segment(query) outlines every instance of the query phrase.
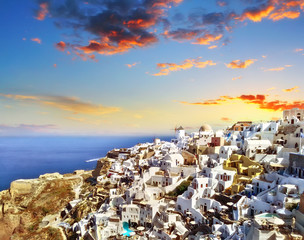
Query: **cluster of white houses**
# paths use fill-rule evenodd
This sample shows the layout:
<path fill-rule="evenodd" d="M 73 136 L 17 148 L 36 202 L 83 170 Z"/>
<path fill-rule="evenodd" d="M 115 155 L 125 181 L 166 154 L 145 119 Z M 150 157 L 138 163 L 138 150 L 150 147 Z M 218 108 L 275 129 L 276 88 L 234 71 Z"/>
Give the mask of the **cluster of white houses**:
<path fill-rule="evenodd" d="M 214 132 L 209 125 L 203 123 L 198 132 L 187 134 L 181 126 L 176 131 L 176 137 L 170 142 L 155 139 L 153 143 L 143 143 L 127 149 L 114 149 L 108 153 L 107 158 L 112 164 L 107 173 L 96 178 L 99 185 L 103 185 L 107 183 L 114 187 L 109 190 L 109 198 L 101 206 L 97 212 L 90 213 L 86 218 L 74 224 L 72 228 L 77 233 L 79 238 L 100 240 L 105 239 L 121 239 L 125 237 L 136 239 L 151 239 L 172 240 L 187 239 L 191 240 L 208 239 L 249 239 L 303 239 L 304 233 L 304 159 L 303 150 L 304 110 L 300 109 L 284 110 L 282 120 L 257 123 L 247 122 L 238 122 L 224 131 Z"/>

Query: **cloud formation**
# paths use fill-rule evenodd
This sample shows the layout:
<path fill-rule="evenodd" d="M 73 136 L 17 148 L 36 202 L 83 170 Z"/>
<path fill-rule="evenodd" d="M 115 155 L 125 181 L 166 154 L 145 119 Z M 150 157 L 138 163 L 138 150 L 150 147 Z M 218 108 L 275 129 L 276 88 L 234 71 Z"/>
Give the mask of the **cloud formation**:
<path fill-rule="evenodd" d="M 224 36 L 221 34 L 216 35 L 212 34 L 206 34 L 203 36 L 198 38 L 197 37 L 195 42 L 192 42 L 192 44 L 209 45 L 214 42 L 219 40 Z"/>
<path fill-rule="evenodd" d="M 302 48 L 298 48 L 293 51 L 297 52 L 302 52 L 304 50 Z"/>
<path fill-rule="evenodd" d="M 282 100 L 267 100 L 268 95 L 260 94 L 255 95 L 249 94 L 244 94 L 236 97 L 226 96 L 222 96 L 217 99 L 211 99 L 199 102 L 192 102 L 180 101 L 181 104 L 192 105 L 202 106 L 215 105 L 221 105 L 227 103 L 229 103 L 229 101 L 233 101 L 238 100 L 243 102 L 246 104 L 253 104 L 257 105 L 259 109 L 262 109 L 272 111 L 282 111 L 287 109 L 298 108 L 304 108 L 304 102 L 303 100 L 290 102 Z"/>
<path fill-rule="evenodd" d="M 40 124 L 42 125 L 36 124 L 20 124 L 12 125 L 0 124 L 0 135 L 4 136 L 11 135 L 19 135 L 17 136 L 24 135 L 29 135 L 39 133 L 39 134 L 43 133 L 48 134 L 54 132 L 54 131 L 59 128 L 56 125 L 52 124 Z"/>
<path fill-rule="evenodd" d="M 295 87 L 287 89 L 282 89 L 282 91 L 286 92 L 290 92 L 294 91 L 298 92 L 299 90 L 299 86 L 295 86 Z"/>
<path fill-rule="evenodd" d="M 138 64 L 140 63 L 137 62 L 135 62 L 131 64 L 126 64 L 127 67 L 130 68 L 134 67 Z"/>
<path fill-rule="evenodd" d="M 242 79 L 242 76 L 238 76 L 240 77 L 233 77 L 232 79 L 233 81 Z"/>
<path fill-rule="evenodd" d="M 248 19 L 254 22 L 259 22 L 263 20 L 265 17 L 265 19 L 269 19 L 275 21 L 281 20 L 285 18 L 292 19 L 298 18 L 300 15 L 300 11 L 303 10 L 304 4 L 303 0 L 269 0 L 265 1 L 259 1 L 262 3 L 258 5 L 253 7 L 246 8 L 243 12 L 239 18 L 242 21 Z"/>
<path fill-rule="evenodd" d="M 188 41 L 193 44 L 205 45 L 208 46 L 215 43 L 227 44 L 228 40 L 225 36 L 230 33 L 232 29 L 240 25 L 244 25 L 245 21 L 259 22 L 265 19 L 276 21 L 284 19 L 294 19 L 299 17 L 304 8 L 303 0 L 266 0 L 252 1 L 236 0 L 238 8 L 233 10 L 227 1 L 217 0 L 216 3 L 220 7 L 219 11 L 213 11 L 209 12 L 202 8 L 198 0 L 195 11 L 189 12 L 187 19 L 182 13 L 177 13 L 172 16 L 167 12 L 173 8 L 183 4 L 184 0 L 144 0 L 140 1 L 126 0 L 109 0 L 103 1 L 89 0 L 85 2 L 81 0 L 67 1 L 43 0 L 34 0 L 38 3 L 35 13 L 36 20 L 44 20 L 47 16 L 52 18 L 58 28 L 71 30 L 73 33 L 69 39 L 70 42 L 65 42 L 65 46 L 60 45 L 56 46 L 58 50 L 63 51 L 63 49 L 68 48 L 70 52 L 76 51 L 84 55 L 91 53 L 106 55 L 110 55 L 124 53 L 132 49 L 146 47 L 159 42 L 159 38 L 163 37 L 181 42 Z M 82 39 L 88 39 L 87 43 Z"/>
<path fill-rule="evenodd" d="M 267 91 L 272 91 L 276 89 L 275 87 L 270 87 L 272 88 L 268 88 Z"/>
<path fill-rule="evenodd" d="M 208 49 L 213 49 L 217 48 L 217 45 L 211 45 L 213 46 L 209 46 Z"/>
<path fill-rule="evenodd" d="M 46 106 L 77 114 L 94 115 L 98 116 L 99 115 L 107 114 L 119 111 L 121 109 L 117 107 L 110 107 L 104 106 L 100 104 L 94 104 L 87 102 L 82 101 L 76 97 L 54 96 L 28 96 L 24 95 L 4 94 L 0 93 L 1 98 L 2 97 L 19 101 L 25 101 L 31 103 L 37 103 Z"/>
<path fill-rule="evenodd" d="M 235 60 L 230 62 L 231 63 L 226 64 L 227 68 L 233 68 L 231 69 L 240 68 L 246 68 L 252 64 L 256 61 L 258 60 L 255 59 L 250 59 L 243 61 L 239 60 Z"/>
<path fill-rule="evenodd" d="M 227 117 L 222 117 L 221 120 L 227 122 L 229 122 L 233 120 Z"/>
<path fill-rule="evenodd" d="M 60 51 L 65 51 L 67 46 L 67 44 L 65 42 L 61 41 L 57 43 L 56 42 L 55 47 Z"/>
<path fill-rule="evenodd" d="M 83 1 L 78 0 L 72 1 L 60 1 L 46 0 L 43 2 L 47 3 L 49 14 L 54 20 L 56 25 L 60 28 L 65 28 L 72 29 L 75 33 L 75 39 L 84 33 L 89 36 L 89 41 L 87 44 L 77 41 L 66 43 L 64 47 L 62 44 L 56 45 L 57 49 L 61 51 L 66 47 L 83 54 L 94 53 L 105 55 L 111 55 L 126 52 L 134 48 L 140 48 L 148 46 L 158 42 L 158 36 L 154 31 L 155 27 L 168 25 L 167 12 L 169 8 L 176 6 L 184 0 L 159 0 L 153 1 L 149 0 L 137 1 L 126 0 L 88 1 L 88 4 L 83 5 Z"/>
<path fill-rule="evenodd" d="M 181 64 L 171 63 L 158 63 L 157 66 L 161 70 L 157 73 L 151 75 L 156 76 L 161 76 L 168 75 L 170 72 L 184 70 L 194 68 L 192 67 L 199 68 L 204 68 L 208 66 L 212 66 L 217 64 L 212 61 L 213 60 L 200 61 L 200 58 L 196 58 L 198 59 L 188 59 L 184 60 Z"/>
<path fill-rule="evenodd" d="M 39 8 L 40 9 L 36 11 L 36 15 L 35 17 L 36 19 L 41 21 L 44 20 L 49 11 L 48 9 L 48 5 L 49 6 L 47 2 L 42 2 L 41 4 L 40 2 Z"/>
<path fill-rule="evenodd" d="M 41 42 L 41 39 L 37 38 L 32 38 L 31 41 L 36 42 L 39 44 L 41 44 L 42 40 Z"/>
<path fill-rule="evenodd" d="M 278 71 L 276 72 L 280 71 L 283 71 L 285 68 L 293 66 L 291 65 L 286 65 L 283 67 L 272 68 L 264 70 L 265 71 Z"/>

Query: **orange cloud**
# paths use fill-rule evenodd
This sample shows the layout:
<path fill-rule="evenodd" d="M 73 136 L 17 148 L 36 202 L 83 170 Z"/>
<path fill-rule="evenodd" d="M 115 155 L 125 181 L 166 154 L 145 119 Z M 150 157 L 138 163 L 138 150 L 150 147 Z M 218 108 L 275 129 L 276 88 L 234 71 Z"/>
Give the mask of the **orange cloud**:
<path fill-rule="evenodd" d="M 137 47 L 142 47 L 147 46 L 153 43 L 157 42 L 157 38 L 153 35 L 149 35 L 151 36 L 147 36 L 140 38 L 136 36 L 130 37 L 127 39 L 122 39 L 115 45 L 110 42 L 110 40 L 102 42 L 103 43 L 93 40 L 90 41 L 89 45 L 85 46 L 76 47 L 77 50 L 81 50 L 85 53 L 89 53 L 96 52 L 103 55 L 111 55 L 125 52 L 132 48 Z"/>
<path fill-rule="evenodd" d="M 242 79 L 242 76 L 238 76 L 240 77 L 236 77 L 232 78 L 233 82 L 234 80 L 238 80 Z"/>
<path fill-rule="evenodd" d="M 137 65 L 139 63 L 135 62 L 131 64 L 127 64 L 125 65 L 129 68 L 131 68 Z"/>
<path fill-rule="evenodd" d="M 8 94 L 4 94 L 0 93 L 0 96 L 3 97 L 12 99 L 17 100 L 37 100 L 39 99 L 35 96 L 30 96 L 20 95 Z"/>
<path fill-rule="evenodd" d="M 57 64 L 53 64 L 53 67 L 56 68 L 57 66 Z"/>
<path fill-rule="evenodd" d="M 126 21 L 123 22 L 123 24 L 128 26 L 128 28 L 136 28 L 134 29 L 141 28 L 148 28 L 155 25 L 157 23 L 157 19 L 155 18 L 151 18 L 146 20 L 144 19 L 137 19 Z"/>
<path fill-rule="evenodd" d="M 265 71 L 283 71 L 286 67 L 290 67 L 293 65 L 285 65 L 284 67 L 272 68 L 264 70 Z"/>
<path fill-rule="evenodd" d="M 41 39 L 37 38 L 32 38 L 31 41 L 38 42 L 36 43 L 41 44 L 42 40 L 41 42 Z"/>
<path fill-rule="evenodd" d="M 273 20 L 274 21 L 276 21 L 286 18 L 294 19 L 299 17 L 300 16 L 300 12 L 298 11 L 285 11 L 287 12 L 281 11 L 283 12 L 276 12 L 272 14 L 271 14 L 269 18 Z"/>
<path fill-rule="evenodd" d="M 262 21 L 263 18 L 267 18 L 276 21 L 286 18 L 293 19 L 297 18 L 301 15 L 299 9 L 300 7 L 303 11 L 304 3 L 302 0 L 281 1 L 275 0 L 271 0 L 264 4 L 260 5 L 260 7 L 248 8 L 247 8 L 239 18 L 242 21 L 248 19 L 254 22 L 258 22 Z"/>
<path fill-rule="evenodd" d="M 274 87 L 270 87 L 272 88 L 268 88 L 267 91 L 271 91 L 277 89 Z"/>
<path fill-rule="evenodd" d="M 182 2 L 184 0 L 157 0 L 153 3 L 152 7 L 161 7 L 165 8 L 169 7 L 169 5 L 173 3 L 174 4 L 178 4 Z"/>
<path fill-rule="evenodd" d="M 157 67 L 162 69 L 157 73 L 151 75 L 155 76 L 159 76 L 168 75 L 169 73 L 173 71 L 177 71 L 189 69 L 193 67 L 198 68 L 204 68 L 207 66 L 212 66 L 217 64 L 212 61 L 213 60 L 207 60 L 203 62 L 204 61 L 199 61 L 200 58 L 196 59 L 187 59 L 180 64 L 172 63 L 159 63 L 158 62 Z"/>
<path fill-rule="evenodd" d="M 295 86 L 295 87 L 287 89 L 282 89 L 282 91 L 286 92 L 290 92 L 294 91 L 298 92 L 299 90 L 298 91 L 299 87 L 300 86 Z"/>
<path fill-rule="evenodd" d="M 246 68 L 252 64 L 256 61 L 258 60 L 255 59 L 250 59 L 243 61 L 239 60 L 235 60 L 231 62 L 228 64 L 225 65 L 229 68 L 235 69 L 233 68 Z"/>
<path fill-rule="evenodd" d="M 295 101 L 291 102 L 279 100 L 272 100 L 274 101 L 267 100 L 267 95 L 260 94 L 254 95 L 248 94 L 250 95 L 241 95 L 237 97 L 223 96 L 217 99 L 211 99 L 200 102 L 193 102 L 180 101 L 181 104 L 192 105 L 206 106 L 211 105 L 221 105 L 230 101 L 238 100 L 243 102 L 246 104 L 255 104 L 261 109 L 273 111 L 282 111 L 287 109 L 298 108 L 304 108 L 304 102 L 303 100 L 299 101 Z"/>
<path fill-rule="evenodd" d="M 231 119 L 226 117 L 222 117 L 221 120 L 224 121 L 229 122 L 233 120 Z"/>
<path fill-rule="evenodd" d="M 117 107 L 110 107 L 104 106 L 100 104 L 94 104 L 87 102 L 81 101 L 79 98 L 75 97 L 53 96 L 28 96 L 24 95 L 4 94 L 0 94 L 0 96 L 11 99 L 21 101 L 26 101 L 32 103 L 37 103 L 42 105 L 51 107 L 76 114 L 97 115 L 95 116 L 116 112 L 121 110 Z"/>
<path fill-rule="evenodd" d="M 196 41 L 191 44 L 195 44 L 204 45 L 209 45 L 213 42 L 220 40 L 223 36 L 222 34 L 216 35 L 210 34 L 206 34 L 202 37 L 200 37 L 196 39 Z"/>
<path fill-rule="evenodd" d="M 217 45 L 211 45 L 213 46 L 209 46 L 208 49 L 212 49 L 217 48 Z"/>
<path fill-rule="evenodd" d="M 267 6 L 265 6 L 259 9 L 259 8 L 248 9 L 241 15 L 240 20 L 243 21 L 246 19 L 248 19 L 254 22 L 259 22 L 263 20 L 261 19 L 268 17 L 271 12 L 274 11 L 275 7 L 271 5 Z"/>
<path fill-rule="evenodd" d="M 281 119 L 282 118 L 276 117 L 272 117 L 271 120 L 276 121 Z"/>
<path fill-rule="evenodd" d="M 285 69 L 285 67 L 277 67 L 279 68 L 274 68 L 263 70 L 266 71 L 281 71 Z"/>
<path fill-rule="evenodd" d="M 72 52 L 78 56 L 78 57 L 84 61 L 88 61 L 86 60 L 90 59 L 94 61 L 97 62 L 99 61 L 97 60 L 95 55 L 93 54 L 82 53 L 80 52 L 74 51 Z M 76 56 L 72 58 L 72 60 L 76 60 L 77 58 Z M 69 52 L 66 53 L 69 54 Z"/>
<path fill-rule="evenodd" d="M 297 48 L 296 50 L 295 48 L 295 52 L 302 52 L 304 50 L 301 48 Z"/>
<path fill-rule="evenodd" d="M 37 12 L 37 16 L 36 14 L 35 19 L 40 20 L 40 21 L 44 20 L 49 11 L 48 8 L 48 4 L 47 2 L 43 2 L 45 3 L 41 3 L 40 6 L 39 4 L 40 8 Z"/>
<path fill-rule="evenodd" d="M 56 42 L 55 47 L 60 51 L 65 51 L 66 46 L 67 46 L 65 42 L 61 41 L 57 43 Z"/>

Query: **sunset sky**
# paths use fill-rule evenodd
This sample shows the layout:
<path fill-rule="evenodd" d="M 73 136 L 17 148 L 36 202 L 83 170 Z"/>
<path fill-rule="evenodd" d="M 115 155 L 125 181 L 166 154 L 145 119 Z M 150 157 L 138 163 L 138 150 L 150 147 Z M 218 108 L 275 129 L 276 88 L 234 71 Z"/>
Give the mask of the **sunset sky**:
<path fill-rule="evenodd" d="M 240 120 L 262 121 L 280 118 L 283 110 L 295 107 L 304 108 L 304 0 L 155 0 L 59 0 L 3 1 L 0 10 L 1 51 L 0 92 L 0 135 L 172 135 L 176 126 L 182 125 L 189 131 L 197 130 L 203 123 L 208 123 L 215 129 L 220 129 Z"/>

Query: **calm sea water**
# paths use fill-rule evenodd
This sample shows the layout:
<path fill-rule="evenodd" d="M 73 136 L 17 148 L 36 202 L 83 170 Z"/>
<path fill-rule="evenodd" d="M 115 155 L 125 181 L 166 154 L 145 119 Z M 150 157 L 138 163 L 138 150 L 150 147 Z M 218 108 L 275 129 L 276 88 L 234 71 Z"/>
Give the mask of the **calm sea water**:
<path fill-rule="evenodd" d="M 114 148 L 118 148 L 131 147 L 138 143 L 151 142 L 153 141 L 153 137 L 118 137 L 113 137 L 0 137 L 0 191 L 9 188 L 10 182 L 17 179 L 37 178 L 41 174 L 54 172 L 65 173 L 71 173 L 75 170 L 80 169 L 90 170 L 95 168 L 97 161 L 87 162 L 85 161 L 96 158 L 104 157 L 108 151 Z M 161 137 L 161 140 L 170 140 L 171 137 Z"/>

